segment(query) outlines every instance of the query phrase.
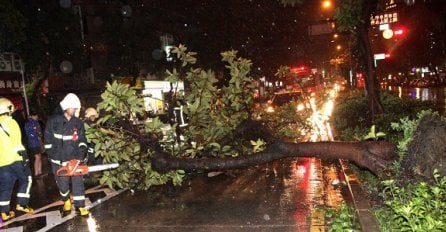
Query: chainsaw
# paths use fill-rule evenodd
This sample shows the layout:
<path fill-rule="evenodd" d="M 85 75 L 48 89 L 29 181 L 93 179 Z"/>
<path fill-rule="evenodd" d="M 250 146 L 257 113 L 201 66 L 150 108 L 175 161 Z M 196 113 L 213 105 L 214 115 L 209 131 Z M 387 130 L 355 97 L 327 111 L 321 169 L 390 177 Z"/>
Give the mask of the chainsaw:
<path fill-rule="evenodd" d="M 86 175 L 91 172 L 94 172 L 106 170 L 117 168 L 119 165 L 118 163 L 102 164 L 101 165 L 87 166 L 83 161 L 74 159 L 69 161 L 68 161 L 66 165 L 59 168 L 55 173 L 59 176 L 77 176 Z"/>

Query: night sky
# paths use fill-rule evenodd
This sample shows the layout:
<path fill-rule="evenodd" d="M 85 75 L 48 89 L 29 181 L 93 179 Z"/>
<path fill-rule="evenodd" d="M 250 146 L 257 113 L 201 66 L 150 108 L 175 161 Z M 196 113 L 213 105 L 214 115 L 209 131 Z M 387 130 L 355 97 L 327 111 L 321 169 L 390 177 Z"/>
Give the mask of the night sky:
<path fill-rule="evenodd" d="M 252 60 L 254 64 L 254 73 L 267 76 L 273 75 L 280 65 L 297 65 L 303 63 L 310 63 L 322 54 L 327 52 L 327 48 L 330 44 L 330 35 L 323 36 L 309 37 L 308 32 L 308 25 L 322 22 L 325 18 L 317 5 L 311 5 L 318 1 L 310 1 L 305 5 L 293 7 L 285 7 L 277 1 L 267 0 L 228 0 L 224 1 L 214 0 L 202 1 L 198 0 L 172 1 L 154 0 L 156 1 L 129 1 L 125 3 L 113 1 L 104 1 L 89 12 L 91 20 L 100 16 L 104 22 L 101 29 L 108 39 L 114 36 L 119 37 L 118 41 L 125 46 L 127 51 L 147 51 L 145 57 L 150 57 L 153 50 L 159 48 L 159 35 L 168 34 L 173 36 L 175 45 L 184 44 L 193 51 L 198 52 L 199 63 L 210 68 L 221 65 L 219 52 L 232 49 L 239 51 L 239 55 Z M 121 17 L 115 21 L 111 22 L 116 15 Z M 133 33 L 139 34 L 136 38 Z M 117 53 L 123 55 L 122 51 Z"/>
<path fill-rule="evenodd" d="M 171 65 L 158 56 L 161 48 L 160 35 L 170 35 L 173 39 L 172 45 L 184 44 L 190 50 L 198 53 L 198 64 L 202 67 L 220 71 L 225 66 L 221 61 L 220 52 L 232 49 L 239 51 L 239 56 L 253 60 L 253 76 L 271 79 L 281 65 L 295 66 L 305 64 L 315 68 L 326 64 L 334 57 L 347 55 L 348 34 L 340 33 L 338 39 L 333 39 L 333 34 L 308 36 L 308 26 L 326 22 L 332 15 L 334 11 L 322 11 L 320 1 L 308 0 L 302 5 L 284 7 L 276 0 L 129 0 L 125 1 L 107 0 L 63 0 L 57 1 L 37 0 L 33 1 L 17 0 L 12 1 L 17 9 L 27 18 L 27 40 L 16 49 L 8 49 L 30 57 L 37 58 L 36 63 L 49 57 L 56 67 L 64 60 L 70 60 L 75 67 L 87 67 L 93 64 L 100 75 L 107 76 L 111 73 L 137 75 L 140 69 L 144 68 L 152 72 L 161 72 Z M 445 57 L 446 43 L 445 38 L 446 4 L 444 0 L 419 1 L 413 6 L 407 7 L 401 18 L 408 28 L 408 37 L 392 45 L 395 59 L 389 62 L 389 67 L 396 67 L 401 70 L 407 69 L 406 64 L 438 63 Z M 379 44 L 381 39 L 378 30 L 373 39 L 374 43 Z M 81 55 L 83 48 L 87 51 L 89 61 Z M 80 28 L 79 18 L 83 18 L 83 32 Z M 83 46 L 80 37 L 82 33 L 85 37 Z M 336 45 L 340 45 L 344 49 L 336 50 Z M 105 67 L 101 74 L 100 66 Z"/>

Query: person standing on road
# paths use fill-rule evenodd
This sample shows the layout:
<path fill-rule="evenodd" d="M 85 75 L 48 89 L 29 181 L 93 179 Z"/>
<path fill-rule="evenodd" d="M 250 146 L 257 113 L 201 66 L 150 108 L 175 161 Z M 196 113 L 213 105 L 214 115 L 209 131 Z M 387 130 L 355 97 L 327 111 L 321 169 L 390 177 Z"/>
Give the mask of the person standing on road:
<path fill-rule="evenodd" d="M 34 176 L 39 178 L 42 174 L 42 162 L 41 158 L 43 145 L 42 138 L 42 132 L 39 121 L 38 120 L 39 118 L 37 112 L 33 110 L 31 110 L 29 115 L 29 119 L 25 124 L 25 130 L 27 138 L 28 144 L 28 148 L 30 155 L 34 155 Z"/>
<path fill-rule="evenodd" d="M 0 98 L 0 208 L 1 218 L 3 221 L 7 221 L 15 216 L 15 212 L 10 210 L 10 201 L 15 183 L 18 179 L 18 189 L 16 210 L 23 213 L 33 213 L 33 209 L 27 206 L 30 198 L 30 192 L 32 181 L 31 172 L 29 166 L 29 160 L 25 148 L 22 143 L 21 132 L 19 125 L 11 116 L 14 110 L 14 106 L 11 101 L 5 98 Z"/>
<path fill-rule="evenodd" d="M 74 93 L 68 93 L 60 103 L 60 107 L 63 111 L 63 114 L 56 114 L 51 116 L 45 126 L 44 139 L 44 146 L 48 155 L 60 194 L 64 202 L 63 211 L 71 211 L 72 207 L 70 197 L 70 180 L 72 185 L 73 199 L 75 209 L 80 215 L 85 216 L 89 215 L 89 211 L 85 206 L 85 190 L 83 176 L 57 176 L 56 171 L 61 167 L 66 165 L 69 160 L 82 160 L 86 157 L 87 151 L 87 140 L 86 140 L 84 124 L 82 120 L 78 118 L 81 105 L 79 98 Z"/>

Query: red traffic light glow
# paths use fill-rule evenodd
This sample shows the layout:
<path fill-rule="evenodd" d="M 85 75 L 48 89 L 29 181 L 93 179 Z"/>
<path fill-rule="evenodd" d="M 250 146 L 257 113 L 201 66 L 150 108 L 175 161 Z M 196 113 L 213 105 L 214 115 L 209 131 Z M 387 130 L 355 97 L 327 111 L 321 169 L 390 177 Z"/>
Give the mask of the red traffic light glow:
<path fill-rule="evenodd" d="M 393 29 L 394 37 L 399 38 L 401 38 L 405 36 L 407 32 L 406 28 L 402 27 L 398 27 Z"/>
<path fill-rule="evenodd" d="M 395 36 L 396 35 L 400 35 L 404 34 L 404 31 L 401 29 L 394 31 Z"/>

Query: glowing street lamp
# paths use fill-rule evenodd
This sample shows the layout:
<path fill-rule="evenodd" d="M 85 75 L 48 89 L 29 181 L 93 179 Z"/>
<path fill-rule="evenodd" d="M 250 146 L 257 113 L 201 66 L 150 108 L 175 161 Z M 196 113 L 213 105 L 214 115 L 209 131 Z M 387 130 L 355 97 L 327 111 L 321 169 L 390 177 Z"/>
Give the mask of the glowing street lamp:
<path fill-rule="evenodd" d="M 392 38 L 394 34 L 393 30 L 389 29 L 385 29 L 387 30 L 384 30 L 382 36 L 383 34 L 383 38 L 387 39 L 391 39 Z"/>
<path fill-rule="evenodd" d="M 326 10 L 327 10 L 331 9 L 333 5 L 331 0 L 323 0 L 322 4 L 322 8 Z"/>

